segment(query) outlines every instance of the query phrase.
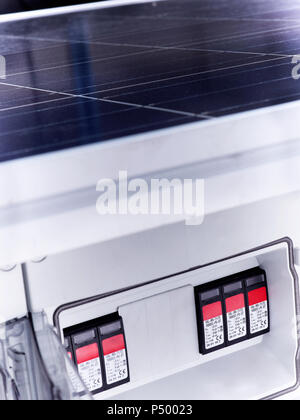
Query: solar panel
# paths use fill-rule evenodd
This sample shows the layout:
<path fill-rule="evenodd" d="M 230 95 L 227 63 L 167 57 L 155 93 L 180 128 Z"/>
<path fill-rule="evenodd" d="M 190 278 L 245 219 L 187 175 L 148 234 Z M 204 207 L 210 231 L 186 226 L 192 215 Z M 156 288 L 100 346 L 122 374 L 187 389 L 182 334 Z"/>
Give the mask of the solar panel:
<path fill-rule="evenodd" d="M 0 53 L 7 58 L 7 78 L 0 81 L 0 162 L 120 138 L 126 141 L 127 136 L 199 121 L 213 120 L 219 117 L 300 99 L 300 82 L 293 80 L 291 58 L 300 52 L 300 3 L 296 0 L 251 0 L 244 2 L 237 0 L 170 0 L 153 3 L 145 3 L 53 16 L 0 24 Z"/>

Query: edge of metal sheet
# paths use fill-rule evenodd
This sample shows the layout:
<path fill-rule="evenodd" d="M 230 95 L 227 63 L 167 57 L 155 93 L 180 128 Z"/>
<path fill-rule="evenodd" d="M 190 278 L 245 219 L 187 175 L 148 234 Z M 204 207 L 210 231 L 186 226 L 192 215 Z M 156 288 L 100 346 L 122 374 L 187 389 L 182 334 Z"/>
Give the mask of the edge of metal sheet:
<path fill-rule="evenodd" d="M 167 1 L 165 0 L 108 0 L 102 3 L 97 2 L 92 2 L 84 4 L 78 5 L 59 7 L 52 8 L 39 10 L 4 14 L 0 15 L 0 23 L 10 22 L 14 21 L 25 20 L 36 18 L 40 18 L 65 14 L 82 12 L 86 12 L 98 9 L 130 5 L 145 3 L 155 3 L 159 1 Z"/>

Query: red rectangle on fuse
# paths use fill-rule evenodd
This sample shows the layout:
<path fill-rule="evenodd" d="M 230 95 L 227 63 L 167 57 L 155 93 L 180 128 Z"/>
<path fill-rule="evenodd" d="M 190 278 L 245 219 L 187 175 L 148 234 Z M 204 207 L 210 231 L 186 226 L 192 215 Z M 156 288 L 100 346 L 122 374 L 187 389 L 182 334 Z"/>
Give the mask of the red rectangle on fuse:
<path fill-rule="evenodd" d="M 261 302 L 267 301 L 267 294 L 266 287 L 262 287 L 248 292 L 248 296 L 249 306 L 251 306 L 257 304 Z"/>
<path fill-rule="evenodd" d="M 104 356 L 125 349 L 125 344 L 124 335 L 122 334 L 118 334 L 118 335 L 102 340 L 102 344 Z"/>
<path fill-rule="evenodd" d="M 77 364 L 80 364 L 94 359 L 99 358 L 99 352 L 98 345 L 95 343 L 80 348 L 76 350 L 76 354 Z"/>
<path fill-rule="evenodd" d="M 202 307 L 203 315 L 203 320 L 206 321 L 219 316 L 222 316 L 222 306 L 220 301 L 207 305 Z"/>
<path fill-rule="evenodd" d="M 227 313 L 232 312 L 245 307 L 245 303 L 244 294 L 240 294 L 227 298 L 226 301 L 226 309 Z"/>

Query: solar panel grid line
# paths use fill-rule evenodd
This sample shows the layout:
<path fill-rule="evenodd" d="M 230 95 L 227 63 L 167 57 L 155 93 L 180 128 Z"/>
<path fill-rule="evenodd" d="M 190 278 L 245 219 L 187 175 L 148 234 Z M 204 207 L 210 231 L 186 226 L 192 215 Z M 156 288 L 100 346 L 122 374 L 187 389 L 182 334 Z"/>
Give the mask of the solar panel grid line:
<path fill-rule="evenodd" d="M 200 43 L 209 43 L 227 40 L 238 38 L 239 39 L 243 37 L 249 38 L 252 36 L 265 35 L 268 33 L 272 33 L 284 30 L 290 31 L 292 29 L 300 29 L 300 24 L 293 26 L 287 26 L 279 28 L 267 30 L 260 31 L 256 31 L 251 33 L 239 33 L 225 37 L 219 38 L 213 38 L 206 40 L 201 40 Z M 26 35 L 20 36 L 10 36 L 13 38 L 20 38 L 26 40 L 47 41 L 51 42 L 64 43 L 64 44 L 69 43 L 75 43 L 92 45 L 93 44 L 101 44 L 105 45 L 106 43 L 101 40 L 77 40 L 72 38 L 70 39 L 65 39 L 37 37 L 34 37 Z M 198 41 L 193 42 L 186 44 L 187 43 L 182 44 L 178 44 L 178 46 L 190 46 L 199 43 L 199 39 Z M 110 43 L 112 42 L 106 44 L 113 45 L 111 44 L 122 46 L 127 46 L 123 43 Z M 150 45 L 149 48 L 153 48 L 156 46 Z M 8 37 L 8 34 L 3 36 Z M 134 46 L 132 43 L 130 46 Z M 143 47 L 147 47 L 144 44 Z"/>
<path fill-rule="evenodd" d="M 247 88 L 263 86 L 265 87 L 266 84 L 275 83 L 280 82 L 284 80 L 292 80 L 292 76 L 289 76 L 289 77 L 277 79 L 272 79 L 267 81 L 259 82 L 253 84 L 249 84 L 243 85 L 237 87 L 233 87 L 225 89 L 215 91 L 212 93 L 217 95 L 221 93 L 232 91 L 240 89 Z M 197 97 L 201 98 L 201 95 L 195 94 L 196 95 L 191 95 L 183 98 L 181 98 L 185 100 L 187 99 L 191 99 Z M 162 104 L 166 104 L 173 101 L 160 101 L 162 102 L 153 103 L 153 106 Z"/>
<path fill-rule="evenodd" d="M 40 126 L 30 127 L 26 127 L 26 132 L 29 132 L 34 130 L 38 130 L 42 128 L 46 130 L 51 127 L 53 127 L 59 124 L 60 125 L 58 122 L 54 122 L 48 124 L 42 123 L 44 124 Z M 6 132 L 2 130 L 0 133 L 0 138 L 7 135 L 8 134 L 12 134 L 12 135 L 23 132 L 25 128 L 20 128 L 22 129 L 13 129 Z M 82 117 L 81 119 L 75 118 L 71 118 L 67 120 L 64 120 L 64 124 L 80 123 L 81 121 L 88 122 L 89 118 Z M 112 112 L 103 113 L 103 115 L 111 115 L 117 112 L 117 113 L 126 112 L 131 110 L 136 107 L 127 106 L 129 107 L 126 109 L 116 111 Z"/>
<path fill-rule="evenodd" d="M 234 68 L 239 66 L 237 65 L 235 66 L 230 66 L 230 68 Z M 216 70 L 220 70 L 218 69 L 213 69 L 213 71 Z M 246 65 L 248 64 L 252 64 L 250 63 L 246 63 Z M 226 67 L 222 68 L 225 69 L 225 68 Z M 228 66 L 227 68 L 229 68 Z M 28 87 L 30 87 L 29 85 Z M 208 69 L 208 71 L 209 71 L 209 70 Z"/>
<path fill-rule="evenodd" d="M 245 85 L 239 86 L 235 88 L 230 89 L 226 89 L 215 91 L 212 93 L 215 95 L 222 93 L 229 92 L 233 92 L 233 90 L 237 90 L 252 87 L 254 86 L 257 87 L 264 85 L 266 83 L 275 83 L 283 80 L 285 79 L 273 79 L 273 80 L 266 82 L 257 82 L 259 83 Z M 170 100 L 171 101 L 164 101 L 148 104 L 150 105 L 157 108 L 164 104 L 168 104 L 170 102 L 174 102 Z M 181 99 L 186 99 L 199 98 L 200 101 L 202 97 L 206 95 L 200 95 L 198 94 L 193 96 L 183 98 Z M 113 96 L 109 97 L 104 98 L 113 100 Z M 288 79 L 287 77 L 286 80 Z"/>
<path fill-rule="evenodd" d="M 232 38 L 225 38 L 221 39 L 217 39 L 210 41 L 205 41 L 195 42 L 188 44 L 189 46 L 197 44 L 212 44 L 216 42 L 231 40 Z M 257 37 L 262 35 L 266 35 L 266 33 L 273 33 L 276 31 L 267 31 L 269 32 L 259 33 L 252 33 L 250 37 L 249 35 L 247 38 L 248 39 L 251 37 Z M 256 44 L 252 44 L 251 42 L 251 48 L 259 46 L 267 46 L 271 45 L 270 43 Z M 288 32 L 289 32 L 293 29 L 300 29 L 300 26 L 296 26 L 292 28 L 290 27 L 288 28 Z M 275 32 L 283 32 L 285 31 L 286 27 L 283 31 L 283 29 L 281 29 Z M 238 40 L 242 39 L 240 38 L 242 37 L 238 37 Z M 284 41 L 288 41 L 290 40 L 286 40 Z"/>
<path fill-rule="evenodd" d="M 156 50 L 170 50 L 175 49 L 186 51 L 207 51 L 216 52 L 218 51 L 213 49 L 211 50 L 207 50 L 198 48 L 190 49 L 185 47 L 165 46 L 151 46 L 136 44 L 100 43 L 97 43 L 97 45 L 101 45 L 101 44 L 105 45 L 126 47 L 137 48 L 143 48 L 153 50 L 150 53 Z M 99 59 L 92 60 L 80 62 L 72 62 L 64 66 L 67 67 L 73 65 L 96 62 L 101 61 L 112 59 L 116 59 L 130 56 L 131 55 L 137 55 L 147 53 L 147 51 L 140 51 L 135 53 L 129 54 L 125 54 L 117 56 L 107 57 Z M 61 68 L 65 65 L 61 65 L 53 67 L 48 67 L 41 69 L 37 69 L 25 72 L 16 73 L 8 74 L 8 76 L 13 76 L 33 72 L 44 71 L 50 69 Z M 240 53 L 244 54 L 263 55 L 264 53 L 247 52 L 231 51 L 219 51 L 221 52 Z M 71 42 L 76 42 L 72 40 Z M 284 56 L 286 55 L 281 55 Z"/>
<path fill-rule="evenodd" d="M 271 62 L 277 61 L 278 60 L 283 58 L 281 57 L 278 57 L 270 59 L 247 63 L 235 66 L 223 67 L 222 67 L 218 69 L 210 70 L 194 73 L 190 73 L 180 76 L 176 76 L 157 80 L 140 84 L 128 85 L 122 88 L 134 87 L 147 84 L 158 83 L 165 81 L 167 81 L 176 80 L 193 76 L 197 75 L 210 74 L 217 72 L 221 72 L 225 70 L 229 70 L 234 69 L 246 67 L 255 64 Z M 94 91 L 90 93 L 89 94 L 89 95 L 93 95 L 98 93 L 102 93 L 106 91 L 108 90 L 104 91 Z"/>
<path fill-rule="evenodd" d="M 135 108 L 141 108 L 155 110 L 189 117 L 204 118 L 212 118 L 205 115 L 194 113 L 187 112 L 166 108 L 160 107 L 156 107 L 153 105 L 145 105 L 114 100 L 109 99 L 105 98 L 96 98 L 92 96 L 82 95 L 77 95 L 46 90 L 21 86 L 9 85 L 15 87 L 38 91 L 51 94 L 64 95 L 73 98 L 79 98 L 111 103 L 123 105 Z M 51 100 L 48 101 L 40 102 L 41 103 L 49 103 L 53 101 Z M 0 107 L 0 111 L 5 111 L 9 109 L 1 109 Z M 0 82 L 0 85 L 5 85 L 5 83 Z M 9 110 L 15 109 L 12 106 Z M 19 108 L 22 106 L 16 106 L 15 108 Z M 30 105 L 35 105 L 39 104 L 39 103 L 32 104 Z M 67 98 L 62 98 L 59 100 L 66 99 Z M 0 136 L 4 133 L 0 133 Z M 24 107 L 27 105 L 22 105 Z M 106 114 L 101 114 L 104 115 Z M 71 120 L 74 121 L 76 120 Z"/>
<path fill-rule="evenodd" d="M 249 34 L 248 32 L 243 33 L 237 32 L 232 35 L 225 36 L 220 38 L 220 37 L 203 40 L 200 41 L 202 43 L 209 43 L 227 40 L 234 39 L 239 39 L 245 37 L 249 38 L 249 36 L 264 35 L 268 33 L 271 33 L 279 31 L 277 30 L 288 29 L 299 28 L 299 25 L 296 25 L 292 28 L 288 25 L 275 30 L 273 29 L 270 30 L 256 31 Z M 90 44 L 95 43 L 101 43 L 108 39 L 112 40 L 114 39 L 110 37 L 106 38 L 102 38 L 98 39 L 93 39 L 88 41 Z M 199 42 L 199 40 L 194 42 L 189 42 L 187 45 L 192 45 Z M 121 38 L 123 37 L 118 34 L 118 36 L 113 37 L 115 38 Z M 136 31 L 136 35 L 141 35 L 141 33 Z M 182 43 L 184 44 L 178 44 L 181 45 L 186 45 L 186 42 Z M 151 33 L 149 33 L 149 37 L 151 40 Z M 212 23 L 215 21 L 211 21 L 208 23 Z M 72 40 L 75 42 L 80 42 L 78 41 Z M 190 27 L 190 24 L 186 26 Z M 179 28 L 177 29 L 181 29 L 183 28 Z"/>
<path fill-rule="evenodd" d="M 95 92 L 88 95 L 77 95 L 59 92 L 42 89 L 33 88 L 29 87 L 14 85 L 11 84 L 10 86 L 13 86 L 19 88 L 24 88 L 34 90 L 36 90 L 47 93 L 52 94 L 64 95 L 74 97 L 90 99 L 99 100 L 108 100 L 104 98 L 99 99 L 91 96 L 97 92 Z M 168 109 L 164 108 L 164 111 L 167 112 L 182 114 L 189 116 L 193 115 L 194 116 L 199 116 L 204 115 L 201 113 L 199 114 L 195 113 L 191 113 L 187 112 L 185 113 L 181 111 L 177 111 L 172 109 Z M 135 103 L 131 103 L 122 101 L 115 101 L 111 100 L 110 102 L 118 103 L 120 104 L 138 107 L 143 105 Z M 155 108 L 155 104 L 151 104 L 151 108 Z M 8 85 L 10 84 L 6 83 L 1 83 L 4 84 Z M 159 102 L 157 105 L 160 104 Z"/>
<path fill-rule="evenodd" d="M 88 43 L 91 45 L 104 45 L 125 46 L 134 47 L 137 45 L 140 47 L 147 48 L 159 48 L 159 46 L 148 45 L 132 44 L 125 43 L 107 42 L 100 41 L 94 42 L 96 41 L 92 41 Z M 187 44 L 179 44 L 176 46 L 172 46 L 172 48 L 177 48 L 175 47 L 181 48 L 179 47 L 191 46 L 195 44 L 199 44 L 199 41 L 196 42 Z M 261 44 L 252 44 L 251 43 L 252 47 L 263 46 L 268 46 L 273 44 L 271 43 L 265 43 Z M 298 40 L 298 38 L 290 38 L 292 39 L 287 39 L 283 41 L 278 41 L 281 42 L 285 42 L 289 41 Z M 291 31 L 290 27 L 288 30 L 282 30 L 276 32 L 291 32 Z M 295 29 L 299 29 L 300 25 L 293 28 Z M 251 36 L 256 37 L 260 35 L 254 34 Z M 75 42 L 84 43 L 81 41 L 74 41 L 74 40 L 71 42 Z M 171 48 L 167 46 L 163 48 Z"/>
<path fill-rule="evenodd" d="M 147 82 L 143 82 L 122 86 L 118 86 L 113 88 L 105 89 L 98 91 L 92 91 L 95 93 L 103 93 L 116 90 L 122 90 L 128 88 L 148 85 L 156 83 L 161 83 L 163 82 L 199 76 L 206 74 L 210 75 L 213 72 L 195 72 L 197 73 L 192 73 L 185 75 L 171 77 L 163 79 L 153 80 Z M 221 71 L 241 68 L 246 67 L 243 71 L 238 72 L 239 74 L 245 72 L 257 71 L 257 69 L 252 70 L 247 68 L 253 64 L 257 64 L 268 63 L 268 62 L 272 63 L 275 61 L 282 60 L 282 58 L 273 58 L 273 59 L 256 62 L 248 63 L 238 66 L 216 69 L 216 73 Z M 101 85 L 93 86 L 87 86 L 87 88 L 93 88 L 98 87 Z M 274 67 L 284 65 L 280 63 L 280 64 L 271 65 Z M 237 73 L 232 73 L 231 73 L 228 75 L 233 75 Z M 269 67 L 264 67 L 261 69 L 268 68 Z M 186 83 L 183 80 L 182 84 Z M 118 82 L 125 82 L 123 80 Z M 203 79 L 207 81 L 207 78 Z M 215 75 L 214 77 L 219 77 Z M 288 64 L 290 65 L 290 61 Z M 286 63 L 283 64 L 286 65 Z M 72 91 L 69 92 L 72 93 Z"/>
<path fill-rule="evenodd" d="M 15 84 L 10 84 L 7 82 L 2 82 L 2 84 L 5 84 L 9 86 L 9 85 L 22 88 L 25 88 L 25 86 L 13 85 Z M 225 67 L 223 67 L 217 70 L 224 70 L 230 68 L 236 68 L 241 66 L 239 65 L 235 66 Z M 200 72 L 196 74 L 198 74 L 210 72 L 211 71 L 206 71 L 204 72 Z M 271 60 L 273 59 L 268 59 L 260 62 L 266 62 Z M 183 77 L 188 77 L 191 75 L 189 74 L 185 75 L 181 76 Z M 252 62 L 248 63 L 245 63 L 245 65 L 249 65 L 254 63 Z M 29 89 L 35 89 L 35 88 L 28 86 L 26 86 Z M 39 88 L 39 90 L 43 90 L 48 91 L 45 89 Z M 63 92 L 54 92 L 56 93 L 63 93 Z M 278 57 L 281 58 L 285 58 L 283 57 Z M 240 65 L 243 66 L 244 64 Z M 54 91 L 51 91 L 49 92 L 53 92 Z M 264 56 L 266 55 L 265 53 Z M 59 66 L 58 68 L 60 68 Z M 180 77 L 179 75 L 178 77 Z M 166 80 L 168 80 L 167 78 Z M 159 81 L 161 81 L 160 79 Z"/>
<path fill-rule="evenodd" d="M 124 44 L 123 43 L 124 46 L 139 47 L 147 48 L 147 46 L 143 45 Z M 162 47 L 148 46 L 148 48 L 156 48 L 160 49 L 167 48 L 176 48 L 174 47 Z M 22 72 L 18 73 L 14 73 L 10 75 L 26 74 L 28 72 Z M 49 69 L 50 68 L 46 68 L 44 69 L 37 69 L 34 71 L 41 71 Z M 238 53 L 238 51 L 232 51 L 230 52 L 237 53 Z M 218 51 L 215 49 L 211 49 L 211 51 Z M 250 54 L 256 54 L 256 53 L 250 52 L 248 53 Z M 72 63 L 68 65 L 70 65 L 74 64 L 75 65 L 78 63 Z M 208 50 L 202 49 L 202 51 L 210 51 Z M 225 52 L 227 51 L 220 50 L 220 52 Z M 197 50 L 201 51 L 201 49 L 194 49 Z M 121 46 L 122 44 L 115 44 Z M 72 42 L 77 42 L 73 40 L 72 40 Z M 240 52 L 242 53 L 246 53 L 248 52 Z M 143 54 L 143 52 L 139 52 L 142 54 Z M 55 68 L 56 67 L 51 67 L 51 68 Z M 111 45 L 113 45 L 112 42 Z M 258 54 L 260 54 L 261 53 L 257 53 Z M 283 54 L 282 56 L 284 56 Z M 95 59 L 94 61 L 96 61 Z"/>
<path fill-rule="evenodd" d="M 24 105 L 16 106 L 5 108 L 0 108 L 0 113 L 3 112 L 24 108 L 33 107 L 37 105 L 46 104 L 48 104 L 54 102 L 62 101 L 67 99 L 69 98 L 58 98 L 60 99 L 56 99 L 34 103 Z"/>
<path fill-rule="evenodd" d="M 285 56 L 287 57 L 295 55 L 293 54 L 280 54 L 280 50 L 278 53 L 273 53 L 261 51 L 262 52 L 243 51 L 235 50 L 237 51 L 231 50 L 219 50 L 216 48 L 207 49 L 203 48 L 197 48 L 194 50 L 203 51 L 227 52 L 234 53 L 257 54 L 257 55 L 261 54 L 280 55 Z M 156 47 L 156 48 L 177 49 L 175 48 L 180 49 L 180 48 L 188 50 L 190 49 L 185 47 L 197 44 L 195 43 L 190 43 L 188 44 L 179 44 L 175 47 L 176 46 L 168 47 L 167 46 L 161 47 Z M 148 46 L 145 45 L 135 44 L 131 44 L 125 43 L 127 44 L 109 43 L 103 43 L 104 44 L 117 45 L 132 46 L 130 47 L 139 46 L 145 48 Z M 252 44 L 252 48 L 255 47 L 259 46 L 263 47 L 264 46 L 269 46 L 273 44 L 271 43 L 265 43 L 261 44 Z M 294 38 L 290 40 L 286 40 L 285 42 L 293 40 L 299 40 L 296 38 Z M 147 47 L 150 48 L 155 48 L 155 46 L 152 45 Z M 299 29 L 299 25 L 297 28 Z"/>
<path fill-rule="evenodd" d="M 251 36 L 264 35 L 270 33 L 274 33 L 280 31 L 289 31 L 292 29 L 298 29 L 300 26 L 298 23 L 297 25 L 291 26 L 290 25 L 274 29 L 265 30 L 261 31 L 257 31 L 249 33 L 237 33 L 233 35 L 228 35 L 227 37 L 217 38 L 213 38 L 206 40 L 202 40 L 201 43 L 208 43 L 218 41 L 228 40 L 228 39 L 244 37 L 250 38 Z M 28 36 L 28 34 L 22 35 L 23 36 L 9 35 L 6 34 L 1 36 L 14 38 L 18 38 L 28 40 L 45 41 L 61 43 L 74 43 L 95 44 L 100 43 L 100 44 L 104 42 L 102 37 L 98 40 L 94 39 L 82 40 L 77 40 L 72 38 L 68 39 L 51 38 L 45 37 Z M 214 21 L 216 19 L 209 19 L 210 21 Z M 135 33 L 140 33 L 139 31 L 135 31 Z M 235 20 L 230 18 L 229 21 Z M 117 36 L 120 36 L 119 32 Z M 121 42 L 119 45 L 123 45 Z M 194 43 L 190 43 L 191 46 Z M 196 43 L 200 42 L 198 40 Z M 240 19 L 237 20 L 240 21 Z M 186 26 L 189 27 L 189 25 Z"/>
<path fill-rule="evenodd" d="M 252 55 L 263 56 L 267 55 L 271 56 L 290 57 L 294 54 L 283 54 L 263 52 L 239 51 L 229 50 L 225 50 L 201 48 L 191 48 L 187 45 L 177 46 L 161 46 L 151 45 L 149 46 L 141 44 L 129 44 L 127 43 L 123 44 L 115 43 L 111 43 L 105 42 L 107 43 L 98 42 L 97 45 L 104 45 L 119 46 L 130 47 L 143 48 L 147 48 L 152 50 L 151 52 L 155 50 L 164 50 L 187 51 L 211 52 L 229 53 L 234 54 L 247 54 Z"/>
<path fill-rule="evenodd" d="M 147 82 L 119 87 L 109 89 L 105 89 L 100 91 L 96 91 L 93 93 L 105 93 L 112 92 L 116 90 L 123 90 L 129 88 L 148 86 L 146 90 L 133 91 L 130 93 L 134 93 L 154 90 L 161 89 L 161 86 L 148 87 L 153 84 L 157 81 L 150 81 L 152 82 Z M 190 82 L 186 80 L 181 82 L 177 82 L 172 84 L 165 85 L 166 88 L 170 88 L 174 86 L 178 86 L 183 85 L 190 83 L 196 83 L 200 80 L 206 81 L 222 77 L 222 74 L 214 75 L 211 77 L 207 77 Z M 248 69 L 240 72 L 237 74 L 247 73 L 257 71 L 257 69 Z M 285 63 L 274 64 L 276 65 L 272 64 L 273 68 L 277 66 L 290 65 L 290 63 L 283 62 Z M 270 69 L 270 65 L 262 68 L 259 70 Z M 118 95 L 113 95 L 111 96 L 105 96 L 105 98 L 112 98 Z M 163 81 L 168 81 L 172 82 L 172 78 L 166 79 Z M 238 73 L 229 73 L 229 76 L 233 75 Z M 268 60 L 273 63 L 275 60 Z M 174 78 L 174 81 L 180 78 Z M 161 83 L 163 80 L 160 81 Z M 186 77 L 181 77 L 184 78 Z"/>
<path fill-rule="evenodd" d="M 116 57 L 111 57 L 103 59 L 99 59 L 62 65 L 33 70 L 24 72 L 12 73 L 8 73 L 6 76 L 7 78 L 17 76 L 24 75 L 32 73 L 36 73 L 49 70 L 61 69 L 82 64 L 91 64 L 103 61 L 117 59 L 131 56 L 142 55 L 153 52 L 155 49 L 162 50 L 192 51 L 207 52 L 215 53 L 213 52 L 236 54 L 243 54 L 257 56 L 264 56 L 286 58 L 292 58 L 295 54 L 286 55 L 284 54 L 264 53 L 260 53 L 237 51 L 226 51 L 214 49 L 191 49 L 168 47 L 159 47 L 155 48 L 150 47 L 152 51 L 143 51 L 135 53 L 121 55 Z M 137 45 L 137 47 L 143 47 L 138 45 Z"/>
<path fill-rule="evenodd" d="M 245 37 L 249 39 L 251 36 L 264 35 L 271 33 L 274 33 L 283 30 L 299 29 L 300 25 L 296 25 L 292 27 L 291 26 L 261 31 L 258 31 L 250 33 L 238 34 L 232 35 L 225 37 L 219 38 L 219 37 L 206 40 L 200 41 L 202 44 L 207 43 L 209 43 L 227 40 L 244 38 Z"/>
<path fill-rule="evenodd" d="M 39 69 L 35 69 L 33 70 L 16 73 L 8 73 L 5 77 L 10 77 L 29 74 L 31 73 L 35 73 L 43 71 L 59 69 L 65 68 L 73 66 L 77 66 L 83 64 L 90 64 L 108 60 L 112 60 L 126 57 L 139 55 L 144 54 L 149 52 L 147 51 L 141 51 L 133 53 L 116 56 L 92 60 L 79 62 L 74 62 L 63 65 L 61 65 Z"/>
<path fill-rule="evenodd" d="M 230 68 L 236 68 L 240 66 L 252 64 L 253 63 L 247 63 L 243 64 L 234 66 L 222 67 L 221 69 L 224 70 Z M 34 73 L 37 71 L 30 71 L 28 72 L 23 72 L 22 75 L 25 75 L 30 73 Z M 53 70 L 62 68 L 63 67 L 59 66 L 55 68 L 53 68 Z M 283 58 L 285 57 L 279 56 L 275 56 L 275 59 L 279 58 Z M 91 61 L 84 63 L 87 64 L 87 63 L 89 64 L 93 63 L 93 61 Z M 263 54 L 263 56 L 273 56 L 268 54 L 267 54 Z M 193 68 L 187 68 L 187 70 L 190 70 L 196 67 L 191 67 Z M 159 73 L 162 74 L 167 74 L 172 72 L 167 72 L 165 73 Z M 114 83 L 123 82 L 119 80 Z M 199 74 L 202 72 L 196 72 Z M 9 73 L 7 77 L 10 77 Z M 45 71 L 48 70 L 47 68 Z M 215 69 L 218 70 L 220 70 L 219 69 Z M 187 74 L 190 75 L 190 73 Z M 135 80 L 137 79 L 135 78 L 134 78 Z M 222 54 L 224 53 L 219 53 Z M 201 52 L 200 50 L 199 52 Z M 250 53 L 249 55 L 251 55 Z M 259 62 L 261 62 L 260 60 Z M 51 68 L 50 70 L 52 70 Z M 213 69 L 212 71 L 214 71 Z M 126 79 L 125 80 L 126 82 Z"/>

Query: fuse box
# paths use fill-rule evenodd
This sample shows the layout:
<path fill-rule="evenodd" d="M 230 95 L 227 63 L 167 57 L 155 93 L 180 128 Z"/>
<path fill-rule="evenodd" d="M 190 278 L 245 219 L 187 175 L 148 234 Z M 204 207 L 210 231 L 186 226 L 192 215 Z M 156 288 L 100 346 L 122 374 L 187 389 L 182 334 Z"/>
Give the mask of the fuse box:
<path fill-rule="evenodd" d="M 103 385 L 91 391 L 96 399 L 116 398 L 121 399 L 210 399 L 216 396 L 223 399 L 268 398 L 293 388 L 298 382 L 297 363 L 298 346 L 297 327 L 297 301 L 298 279 L 293 269 L 290 243 L 283 240 L 231 258 L 131 288 L 73 303 L 59 308 L 54 315 L 54 322 L 75 364 L 77 347 L 94 345 L 96 352 L 90 354 L 91 359 L 99 357 Z M 204 322 L 208 321 L 208 331 L 205 336 Z M 88 336 L 80 334 L 89 332 Z"/>
<path fill-rule="evenodd" d="M 195 288 L 195 297 L 199 344 L 200 353 L 205 354 L 240 342 L 260 335 L 268 332 L 270 328 L 269 313 L 269 307 L 266 274 L 265 271 L 257 267 L 253 269 L 238 273 L 216 281 Z"/>
<path fill-rule="evenodd" d="M 91 393 L 96 394 L 105 390 L 115 387 L 124 383 L 129 382 L 129 370 L 125 336 L 122 319 L 118 314 L 109 314 L 109 315 L 87 322 L 73 326 L 64 330 L 64 336 L 66 348 L 70 358 L 74 361 L 79 373 L 88 389 Z"/>

